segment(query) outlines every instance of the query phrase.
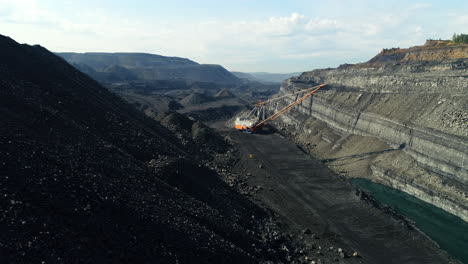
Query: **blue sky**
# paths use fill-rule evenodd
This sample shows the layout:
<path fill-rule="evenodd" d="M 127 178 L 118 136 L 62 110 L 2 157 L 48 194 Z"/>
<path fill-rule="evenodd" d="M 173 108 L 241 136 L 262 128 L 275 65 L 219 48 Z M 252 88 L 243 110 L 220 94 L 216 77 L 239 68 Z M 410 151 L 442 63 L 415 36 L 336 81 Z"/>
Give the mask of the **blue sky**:
<path fill-rule="evenodd" d="M 7 35 L 22 43 L 39 44 L 53 51 L 70 51 L 145 52 L 171 56 L 187 57 L 200 63 L 220 64 L 230 70 L 250 72 L 260 71 L 273 72 L 297 72 L 326 67 L 334 67 L 344 63 L 366 62 L 383 48 L 406 47 L 423 44 L 427 38 L 450 38 L 453 33 L 468 33 L 468 1 L 403 1 L 339 0 L 317 1 L 236 0 L 224 1 L 204 0 L 196 1 L 184 0 L 159 1 L 143 0 L 126 1 L 96 0 L 0 0 L 0 34 Z"/>

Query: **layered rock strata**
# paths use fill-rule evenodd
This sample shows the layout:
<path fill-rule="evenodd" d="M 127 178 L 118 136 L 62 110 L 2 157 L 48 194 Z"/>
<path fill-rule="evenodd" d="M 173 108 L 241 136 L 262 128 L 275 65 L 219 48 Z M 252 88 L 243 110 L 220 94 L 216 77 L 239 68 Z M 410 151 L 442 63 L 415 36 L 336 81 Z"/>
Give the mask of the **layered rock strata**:
<path fill-rule="evenodd" d="M 279 126 L 287 129 L 298 141 L 306 146 L 312 154 L 328 163 L 333 169 L 350 177 L 361 177 L 385 184 L 413 195 L 437 206 L 468 221 L 468 45 L 451 45 L 428 42 L 425 46 L 412 48 L 405 50 L 385 50 L 366 63 L 354 65 L 343 65 L 334 69 L 314 70 L 286 80 L 282 85 L 279 95 L 283 95 L 318 84 L 327 83 L 328 87 L 323 89 L 311 98 L 304 101 L 282 117 Z M 274 111 L 296 100 L 300 94 L 285 98 L 272 106 L 270 110 Z"/>

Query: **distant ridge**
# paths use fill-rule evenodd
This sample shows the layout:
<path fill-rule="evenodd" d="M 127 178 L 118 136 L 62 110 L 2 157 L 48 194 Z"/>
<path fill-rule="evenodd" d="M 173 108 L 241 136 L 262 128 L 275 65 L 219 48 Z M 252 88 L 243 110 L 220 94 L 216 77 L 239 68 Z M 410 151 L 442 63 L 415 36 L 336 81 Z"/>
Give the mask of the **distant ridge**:
<path fill-rule="evenodd" d="M 254 81 L 266 83 L 280 83 L 287 79 L 291 78 L 291 77 L 300 75 L 301 73 L 302 72 L 284 73 L 279 73 L 257 72 L 248 72 L 250 73 L 242 72 L 232 72 L 233 74 L 239 78 L 246 79 L 252 81 Z"/>
<path fill-rule="evenodd" d="M 199 64 L 186 58 L 174 57 L 168 57 L 160 55 L 145 53 L 128 53 L 120 52 L 116 53 L 94 52 L 78 53 L 67 52 L 63 53 L 55 53 L 70 63 L 81 63 L 89 66 L 98 71 L 100 71 L 112 65 L 118 65 L 122 67 L 129 68 L 173 66 L 174 67 L 192 65 L 199 65 Z"/>
<path fill-rule="evenodd" d="M 242 81 L 220 65 L 210 64 L 200 64 L 186 58 L 172 57 L 168 57 L 154 54 L 142 53 L 68 53 L 56 53 L 68 62 L 84 72 L 94 79 L 100 82 L 116 82 L 123 80 L 184 80 L 191 81 L 208 82 L 224 84 L 240 84 Z M 123 69 L 127 70 L 126 76 L 131 76 L 134 78 L 123 78 L 119 76 Z"/>

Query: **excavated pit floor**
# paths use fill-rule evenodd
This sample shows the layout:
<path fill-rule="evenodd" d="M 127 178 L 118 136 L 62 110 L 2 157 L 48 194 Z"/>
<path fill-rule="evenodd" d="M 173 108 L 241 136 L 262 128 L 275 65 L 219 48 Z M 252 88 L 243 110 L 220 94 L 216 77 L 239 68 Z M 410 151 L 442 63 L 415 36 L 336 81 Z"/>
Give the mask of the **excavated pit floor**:
<path fill-rule="evenodd" d="M 306 229 L 311 230 L 310 235 L 304 235 L 304 242 L 317 248 L 320 244 L 322 249 L 320 254 L 311 253 L 313 259 L 328 259 L 326 254 L 333 254 L 324 249 L 332 246 L 342 248 L 349 254 L 357 251 L 361 257 L 340 259 L 340 263 L 457 263 L 446 252 L 441 250 L 424 235 L 379 209 L 372 206 L 359 198 L 356 194 L 356 188 L 347 180 L 336 175 L 318 161 L 314 160 L 297 146 L 278 133 L 250 134 L 234 131 L 227 133 L 237 144 L 241 152 L 241 158 L 235 166 L 233 170 L 241 175 L 250 175 L 247 181 L 249 185 L 262 187 L 254 197 L 278 214 L 290 232 L 300 233 Z"/>

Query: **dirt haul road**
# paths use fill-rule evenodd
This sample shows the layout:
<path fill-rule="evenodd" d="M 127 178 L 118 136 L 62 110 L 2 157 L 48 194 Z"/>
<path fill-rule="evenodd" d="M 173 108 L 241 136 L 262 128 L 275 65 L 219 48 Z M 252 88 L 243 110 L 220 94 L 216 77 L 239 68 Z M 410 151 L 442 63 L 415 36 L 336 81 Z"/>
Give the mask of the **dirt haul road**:
<path fill-rule="evenodd" d="M 248 184 L 259 189 L 255 197 L 279 215 L 291 233 L 302 233 L 304 229 L 309 229 L 304 236 L 304 242 L 314 249 L 308 254 L 312 260 L 338 260 L 343 263 L 457 263 L 443 251 L 421 234 L 391 216 L 361 200 L 356 193 L 356 188 L 346 180 L 334 174 L 319 162 L 313 159 L 296 145 L 277 133 L 265 134 L 249 134 L 235 131 L 228 134 L 236 142 L 241 150 L 241 158 L 233 170 L 240 175 L 252 175 L 247 179 Z M 342 248 L 348 256 L 357 251 L 361 257 L 340 258 L 336 248 Z"/>

